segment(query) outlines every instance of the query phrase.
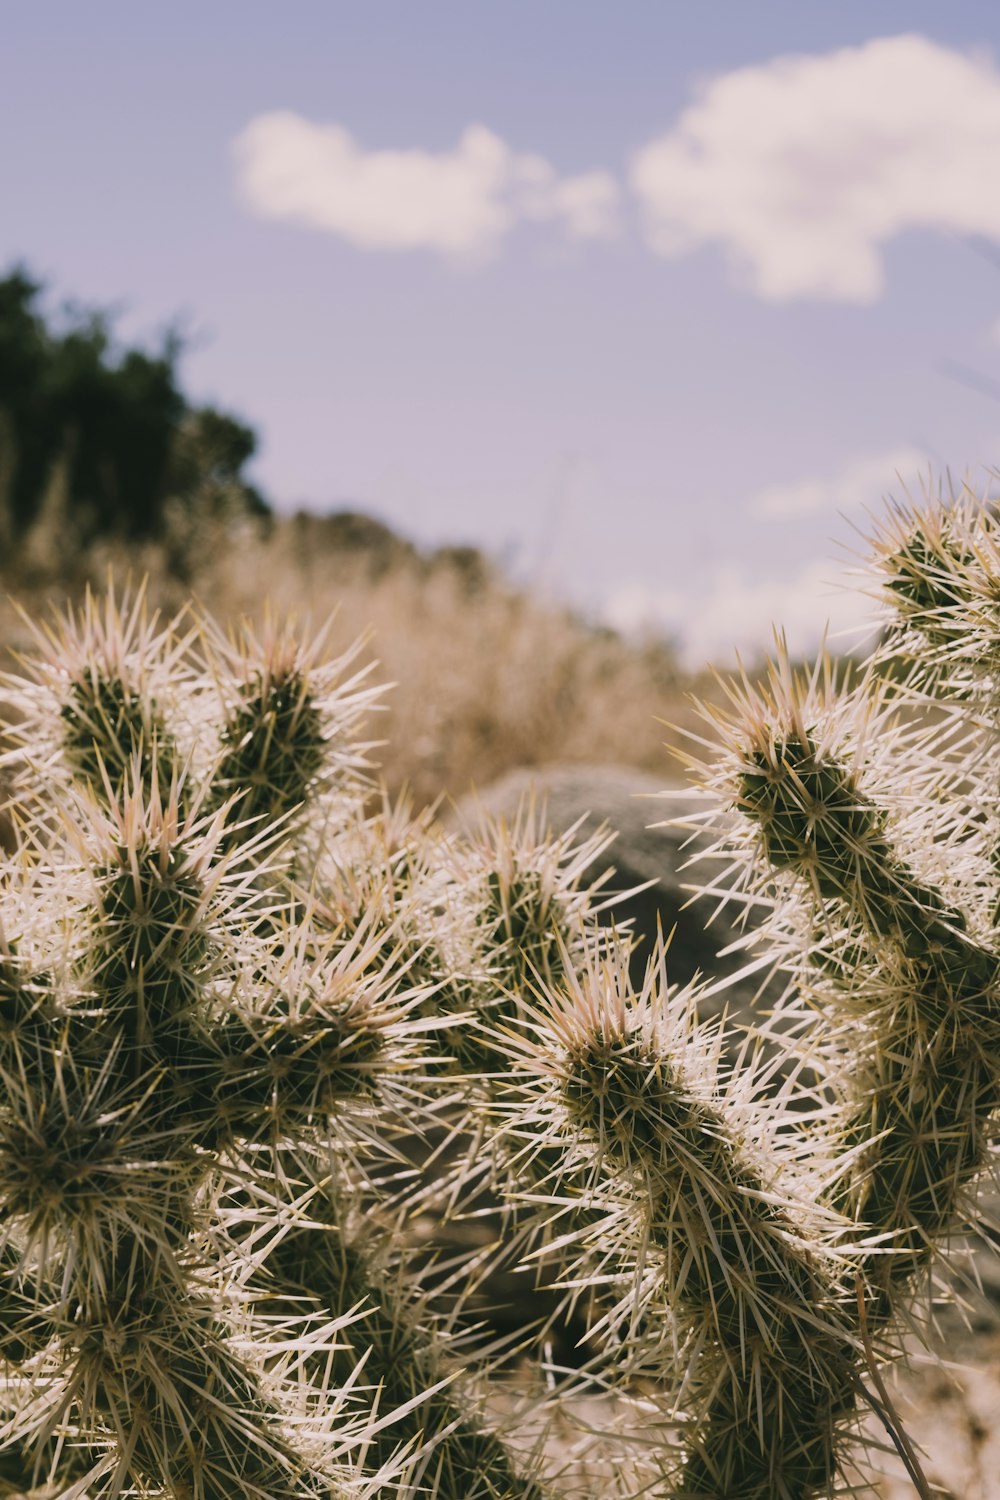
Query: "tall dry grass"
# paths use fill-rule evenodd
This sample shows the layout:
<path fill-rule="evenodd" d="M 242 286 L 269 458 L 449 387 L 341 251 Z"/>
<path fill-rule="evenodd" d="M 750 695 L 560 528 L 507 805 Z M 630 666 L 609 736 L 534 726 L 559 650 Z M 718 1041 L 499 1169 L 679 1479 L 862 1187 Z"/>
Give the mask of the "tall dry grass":
<path fill-rule="evenodd" d="M 110 543 L 71 558 L 57 549 L 48 567 L 35 549 L 27 566 L 4 571 L 6 597 L 0 610 L 0 641 L 15 648 L 26 637 L 15 604 L 36 617 L 46 604 L 61 605 L 81 597 L 86 586 L 146 577 L 152 602 L 170 611 L 193 599 L 222 623 L 245 614 L 259 619 L 267 605 L 318 622 L 335 611 L 330 640 L 334 650 L 365 634 L 364 659 L 377 660 L 376 679 L 393 684 L 371 733 L 385 744 L 374 754 L 392 791 L 408 785 L 420 803 L 483 786 L 510 768 L 561 762 L 623 764 L 672 775 L 663 742 L 677 737 L 664 723 L 688 722 L 687 692 L 706 687 L 684 676 L 666 643 L 631 644 L 609 631 L 590 626 L 564 607 L 516 588 L 478 554 L 468 549 L 443 549 L 429 557 L 365 518 L 281 517 L 271 527 L 205 525 L 197 535 L 131 551 Z"/>

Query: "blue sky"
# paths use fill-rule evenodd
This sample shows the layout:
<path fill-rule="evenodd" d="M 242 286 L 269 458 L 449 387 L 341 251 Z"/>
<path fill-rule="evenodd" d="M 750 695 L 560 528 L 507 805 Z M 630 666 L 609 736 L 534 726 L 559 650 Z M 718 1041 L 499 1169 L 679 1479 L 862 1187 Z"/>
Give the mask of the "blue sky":
<path fill-rule="evenodd" d="M 193 339 L 182 366 L 187 389 L 245 415 L 263 435 L 256 477 L 278 506 L 365 507 L 423 542 L 470 541 L 486 547 L 539 587 L 632 628 L 647 622 L 684 638 L 689 660 L 764 641 L 773 618 L 805 649 L 828 617 L 847 624 L 860 610 L 835 584 L 865 507 L 928 470 L 975 474 L 1000 461 L 1000 12 L 988 4 L 664 3 L 508 0 L 502 5 L 374 0 L 355 3 L 75 4 L 41 0 L 6 12 L 0 54 L 0 266 L 24 259 L 61 296 L 122 308 L 122 334 L 149 339 L 179 317 Z"/>

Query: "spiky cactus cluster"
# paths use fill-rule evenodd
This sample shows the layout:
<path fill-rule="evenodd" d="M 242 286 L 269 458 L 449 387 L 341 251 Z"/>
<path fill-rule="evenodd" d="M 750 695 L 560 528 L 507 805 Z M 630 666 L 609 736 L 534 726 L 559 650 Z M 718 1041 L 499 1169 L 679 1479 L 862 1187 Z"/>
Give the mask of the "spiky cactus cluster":
<path fill-rule="evenodd" d="M 567 1154 L 588 1162 L 593 1191 L 619 1201 L 602 1228 L 580 1231 L 575 1277 L 593 1274 L 619 1284 L 621 1299 L 605 1320 L 634 1372 L 674 1381 L 676 1412 L 686 1417 L 679 1449 L 662 1482 L 663 1493 L 691 1500 L 799 1500 L 847 1491 L 858 1416 L 872 1407 L 919 1486 L 919 1461 L 887 1398 L 877 1364 L 894 1353 L 956 1225 L 976 1221 L 975 1188 L 990 1167 L 1000 1093 L 1000 952 L 997 935 L 996 713 L 1000 531 L 992 514 L 969 497 L 944 515 L 934 510 L 895 513 L 875 547 L 889 627 L 866 671 L 839 674 L 827 661 L 797 674 L 782 653 L 761 680 L 728 684 L 728 707 L 708 709 L 713 750 L 708 764 L 688 759 L 707 809 L 687 821 L 718 834 L 708 853 L 722 868 L 702 888 L 717 899 L 741 899 L 768 914 L 755 936 L 766 965 L 790 976 L 784 999 L 739 1049 L 696 1021 L 696 994 L 671 996 L 655 967 L 637 996 L 620 961 L 590 963 L 539 1004 L 534 1021 L 511 1048 L 523 1071 L 509 1129 L 525 1145 L 561 1129 Z"/>
<path fill-rule="evenodd" d="M 731 684 L 728 710 L 712 710 L 712 762 L 696 768 L 721 870 L 704 889 L 767 911 L 749 967 L 786 969 L 789 984 L 774 1013 L 738 1033 L 698 1018 L 699 986 L 672 992 L 662 940 L 636 992 L 630 933 L 599 924 L 605 883 L 588 877 L 607 840 L 547 835 L 537 808 L 454 835 L 377 792 L 357 733 L 376 696 L 355 663 L 273 621 L 230 637 L 187 617 L 161 627 L 141 599 L 95 603 L 38 635 L 22 675 L 7 680 L 17 846 L 2 868 L 0 965 L 0 1494 L 193 1500 L 436 1496 L 440 1500 L 542 1500 L 562 1492 L 542 1440 L 507 1439 L 516 1381 L 496 1396 L 497 1365 L 516 1366 L 533 1433 L 599 1390 L 637 1403 L 646 1442 L 591 1492 L 679 1500 L 811 1500 L 848 1491 L 858 1418 L 872 1406 L 919 1484 L 919 1465 L 879 1377 L 955 1225 L 972 1220 L 1000 1105 L 1000 831 L 995 721 L 1000 655 L 1000 528 L 969 499 L 947 511 L 896 512 L 875 545 L 891 621 L 875 658 L 848 689 L 827 663 L 797 675 L 780 656 L 763 681 Z M 476 1326 L 497 1265 L 516 1260 L 555 1289 L 545 1318 L 525 1323 L 514 1350 Z M 418 1227 L 444 1219 L 479 1225 L 488 1208 L 498 1229 L 429 1274 Z M 558 1319 L 572 1314 L 588 1328 L 577 1371 L 528 1376 Z"/>
<path fill-rule="evenodd" d="M 228 642 L 209 629 L 156 628 L 139 598 L 122 610 L 109 598 L 47 635 L 27 677 L 7 684 L 18 720 L 11 755 L 21 845 L 4 868 L 3 906 L 0 1167 L 3 1230 L 4 1480 L 10 1492 L 282 1497 L 364 1493 L 535 1494 L 500 1442 L 479 1423 L 472 1397 L 452 1394 L 459 1360 L 441 1366 L 434 1320 L 360 1223 L 358 1155 L 384 1120 L 388 1156 L 394 1129 L 418 1128 L 449 1065 L 434 1044 L 446 976 L 470 989 L 448 958 L 451 921 L 427 919 L 444 886 L 468 908 L 464 968 L 490 970 L 478 951 L 488 903 L 427 858 L 427 830 L 391 811 L 364 818 L 364 755 L 353 731 L 372 695 L 345 657 L 331 663 L 278 626 Z"/>

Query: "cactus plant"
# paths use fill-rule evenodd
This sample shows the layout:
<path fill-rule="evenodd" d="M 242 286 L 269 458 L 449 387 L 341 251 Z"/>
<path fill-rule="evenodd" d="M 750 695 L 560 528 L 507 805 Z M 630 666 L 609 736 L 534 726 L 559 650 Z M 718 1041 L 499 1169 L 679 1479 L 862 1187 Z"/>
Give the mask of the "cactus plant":
<path fill-rule="evenodd" d="M 849 690 L 827 661 L 797 675 L 782 652 L 762 682 L 729 685 L 729 709 L 710 709 L 713 752 L 708 764 L 690 760 L 719 830 L 713 853 L 727 866 L 705 889 L 765 903 L 771 912 L 762 935 L 796 984 L 766 1029 L 811 1065 L 768 1090 L 766 1061 L 712 1074 L 712 1034 L 684 1019 L 684 997 L 669 997 L 655 972 L 637 997 L 620 966 L 592 965 L 541 1003 L 532 1032 L 513 1043 L 527 1093 L 511 1105 L 521 1139 L 561 1130 L 569 1153 L 585 1153 L 605 1181 L 629 1187 L 636 1211 L 620 1221 L 617 1256 L 635 1267 L 621 1308 L 643 1306 L 637 1344 L 647 1367 L 665 1349 L 684 1372 L 685 1435 L 664 1492 L 696 1500 L 757 1500 L 828 1495 L 846 1482 L 850 1431 L 860 1403 L 874 1405 L 919 1484 L 919 1465 L 882 1395 L 875 1361 L 890 1356 L 937 1251 L 960 1220 L 976 1217 L 971 1192 L 987 1168 L 1000 1087 L 996 872 L 993 601 L 1000 581 L 1000 535 L 991 513 L 968 498 L 942 518 L 935 509 L 897 514 L 876 548 L 886 597 L 895 612 L 883 647 Z M 680 1324 L 665 1341 L 664 1304 Z"/>
<path fill-rule="evenodd" d="M 347 1493 L 352 1445 L 370 1470 L 376 1422 L 356 1419 L 367 1345 L 343 1378 L 353 1319 L 362 1315 L 382 1356 L 371 1399 L 407 1393 L 391 1447 L 417 1445 L 420 1471 L 453 1474 L 449 1493 L 500 1493 L 506 1452 L 450 1394 L 450 1371 L 436 1372 L 415 1312 L 365 1278 L 363 1254 L 321 1208 L 281 1217 L 279 1205 L 302 1200 L 305 1165 L 294 1149 L 353 1099 L 367 1120 L 377 1107 L 402 1117 L 415 1045 L 435 1024 L 419 1014 L 430 987 L 412 980 L 398 921 L 344 923 L 304 869 L 310 846 L 297 824 L 307 806 L 317 822 L 357 795 L 358 750 L 346 730 L 364 693 L 339 664 L 321 666 L 286 633 L 244 634 L 231 650 L 206 635 L 201 677 L 185 661 L 191 642 L 176 626 L 157 632 L 138 603 L 124 611 L 89 600 L 14 694 L 20 712 L 19 797 L 26 837 L 6 880 L 3 1067 L 7 1096 L 0 1168 L 5 1211 L 6 1354 L 21 1372 L 11 1381 L 8 1438 L 18 1482 L 100 1479 L 103 1492 L 279 1496 Z M 253 1230 L 265 1202 L 277 1229 L 267 1240 Z M 283 1299 L 285 1337 L 275 1339 L 270 1309 Z M 210 1209 L 221 1193 L 227 1206 L 223 1241 Z M 375 1442 L 378 1475 L 392 1451 Z M 305 1245 L 313 1277 L 302 1285 Z M 177 729 L 163 725 L 168 700 Z"/>
<path fill-rule="evenodd" d="M 809 1500 L 849 1491 L 858 1415 L 873 1406 L 919 1485 L 919 1462 L 885 1398 L 877 1364 L 894 1356 L 939 1252 L 974 1209 L 1000 1101 L 996 663 L 1000 654 L 1000 526 L 969 496 L 949 509 L 896 510 L 874 543 L 891 622 L 866 671 L 793 671 L 782 654 L 760 680 L 731 683 L 727 708 L 709 710 L 711 757 L 692 761 L 721 868 L 704 890 L 768 912 L 752 941 L 789 977 L 783 1000 L 742 1035 L 698 1016 L 700 985 L 672 991 L 662 940 L 637 991 L 630 980 L 630 934 L 597 925 L 605 884 L 585 877 L 606 841 L 546 836 L 536 809 L 461 837 L 380 798 L 357 733 L 376 696 L 356 662 L 271 620 L 230 637 L 191 616 L 160 625 L 139 594 L 95 602 L 38 635 L 19 676 L 7 679 L 17 841 L 0 883 L 0 1306 L 0 1493 L 56 1496 L 436 1497 L 440 1500 L 542 1500 L 562 1492 L 538 1442 L 514 1439 L 489 1383 L 510 1351 L 474 1325 L 497 1253 L 522 1257 L 590 1327 L 580 1371 L 526 1386 L 537 1429 L 586 1392 L 614 1390 L 675 1423 L 678 1437 L 617 1468 L 614 1493 L 682 1500 Z M 483 1242 L 422 1284 L 412 1216 L 479 1214 L 484 1188 L 499 1200 L 506 1251 Z M 544 1351 L 554 1315 L 518 1339 L 518 1359 Z"/>

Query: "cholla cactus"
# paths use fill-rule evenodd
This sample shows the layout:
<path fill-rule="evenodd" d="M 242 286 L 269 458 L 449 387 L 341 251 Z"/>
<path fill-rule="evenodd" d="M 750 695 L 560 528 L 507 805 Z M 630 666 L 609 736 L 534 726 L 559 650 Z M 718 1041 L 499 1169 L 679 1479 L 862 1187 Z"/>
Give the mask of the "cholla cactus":
<path fill-rule="evenodd" d="M 802 1347 L 814 1364 L 813 1383 L 829 1392 L 813 1415 L 826 1421 L 827 1457 L 808 1478 L 788 1479 L 810 1442 L 786 1416 L 796 1377 L 786 1373 L 771 1394 L 786 1420 L 768 1436 L 759 1412 L 734 1412 L 714 1395 L 695 1430 L 696 1451 L 683 1482 L 696 1493 L 748 1496 L 825 1494 L 835 1484 L 844 1459 L 843 1428 L 858 1400 L 866 1398 L 866 1364 L 891 1352 L 922 1276 L 960 1218 L 976 1218 L 971 1189 L 989 1164 L 991 1128 L 1000 1097 L 1000 958 L 994 921 L 996 881 L 990 813 L 997 795 L 993 724 L 968 712 L 993 693 L 986 602 L 1000 580 L 1000 539 L 993 518 L 970 498 L 943 516 L 936 510 L 897 515 L 879 548 L 886 600 L 893 609 L 886 645 L 849 692 L 827 662 L 800 676 L 781 655 L 763 685 L 734 684 L 728 709 L 711 715 L 724 752 L 697 775 L 718 803 L 743 815 L 742 833 L 726 826 L 714 852 L 727 862 L 726 882 L 772 908 L 765 930 L 818 1019 L 813 1029 L 829 1110 L 822 1151 L 835 1166 L 815 1200 L 843 1218 L 833 1243 L 845 1258 L 833 1304 L 841 1339 L 806 1337 Z M 892 652 L 895 680 L 880 682 L 880 667 Z M 935 691 L 934 713 L 917 717 L 929 688 Z M 912 671 L 899 681 L 899 654 L 911 656 Z"/>
<path fill-rule="evenodd" d="M 343 923 L 310 869 L 316 831 L 358 800 L 363 759 L 351 733 L 367 691 L 279 629 L 223 647 L 177 627 L 158 632 L 138 601 L 125 612 L 87 602 L 81 618 L 66 622 L 30 678 L 9 685 L 20 723 L 15 764 L 23 842 L 5 877 L 0 1195 L 4 1208 L 4 1293 L 8 1472 L 17 1492 L 45 1482 L 58 1493 L 157 1494 L 198 1497 L 339 1495 L 387 1483 L 445 1495 L 535 1495 L 502 1448 L 449 1389 L 457 1367 L 437 1368 L 434 1338 L 394 1290 L 391 1276 L 367 1278 L 364 1254 L 308 1175 L 318 1156 L 325 1179 L 339 1168 L 338 1139 L 350 1150 L 352 1105 L 364 1135 L 376 1113 L 413 1119 L 424 1042 L 436 1025 L 398 913 Z"/>
<path fill-rule="evenodd" d="M 896 516 L 879 549 L 894 626 L 872 664 L 848 689 L 828 662 L 797 675 L 782 655 L 763 682 L 732 684 L 729 709 L 707 710 L 716 749 L 707 766 L 692 762 L 708 811 L 693 826 L 718 825 L 714 855 L 725 871 L 703 887 L 710 895 L 762 905 L 770 915 L 757 937 L 791 976 L 787 996 L 751 1047 L 717 1065 L 723 1040 L 691 1019 L 697 995 L 671 996 L 655 967 L 637 996 L 621 963 L 568 967 L 561 995 L 542 996 L 531 1026 L 507 1047 L 521 1074 L 510 1103 L 511 1131 L 527 1156 L 561 1134 L 567 1157 L 589 1162 L 591 1181 L 624 1206 L 596 1233 L 579 1236 L 578 1276 L 602 1273 L 622 1288 L 618 1312 L 605 1319 L 633 1370 L 679 1375 L 685 1425 L 680 1455 L 663 1480 L 664 1493 L 690 1500 L 809 1500 L 847 1486 L 857 1409 L 873 1404 L 919 1483 L 914 1451 L 880 1395 L 876 1363 L 893 1354 L 937 1254 L 957 1224 L 975 1219 L 974 1188 L 988 1167 L 1000 1091 L 1000 961 L 995 924 L 997 866 L 995 713 L 1000 534 L 992 515 L 968 500 L 941 519 L 935 511 Z M 779 1075 L 773 1049 L 776 1041 L 793 1063 Z M 914 663 L 901 679 L 901 652 Z"/>
<path fill-rule="evenodd" d="M 607 840 L 545 835 L 536 808 L 459 838 L 383 799 L 373 810 L 360 722 L 375 699 L 351 652 L 336 661 L 277 622 L 232 638 L 182 619 L 160 628 L 142 602 L 94 604 L 40 637 L 24 677 L 9 680 L 18 843 L 0 885 L 0 1357 L 0 1492 L 86 1497 L 435 1497 L 439 1500 L 548 1500 L 541 1445 L 511 1444 L 484 1382 L 502 1348 L 465 1326 L 496 1252 L 481 1244 L 420 1287 L 407 1216 L 419 1209 L 479 1215 L 484 1187 L 501 1201 L 501 1233 L 590 1327 L 581 1383 L 636 1394 L 679 1425 L 681 1439 L 601 1482 L 600 1492 L 678 1500 L 811 1500 L 848 1491 L 858 1413 L 873 1404 L 920 1482 L 913 1450 L 884 1401 L 878 1377 L 953 1226 L 972 1217 L 1000 1101 L 996 701 L 1000 635 L 1000 527 L 969 499 L 947 512 L 897 512 L 876 545 L 893 622 L 877 659 L 847 687 L 826 663 L 798 676 L 781 657 L 763 682 L 733 684 L 728 709 L 711 713 L 716 754 L 697 769 L 722 871 L 705 890 L 765 907 L 763 967 L 784 965 L 790 983 L 774 1014 L 741 1037 L 698 1019 L 699 986 L 672 992 L 661 942 L 638 994 L 629 980 L 629 934 L 598 926 L 605 882 L 588 877 Z M 568 1399 L 553 1368 L 527 1395 L 538 1419 Z M 545 1346 L 549 1322 L 518 1342 L 520 1357 Z"/>

